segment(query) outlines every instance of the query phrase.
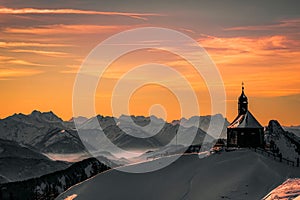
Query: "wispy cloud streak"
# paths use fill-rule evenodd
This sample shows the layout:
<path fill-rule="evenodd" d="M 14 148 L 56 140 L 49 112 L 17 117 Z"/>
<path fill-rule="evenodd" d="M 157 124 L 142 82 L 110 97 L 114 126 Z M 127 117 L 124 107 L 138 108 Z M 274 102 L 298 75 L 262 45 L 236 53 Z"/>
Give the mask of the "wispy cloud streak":
<path fill-rule="evenodd" d="M 226 28 L 225 30 L 230 31 L 264 31 L 269 30 L 284 29 L 286 32 L 285 28 L 292 29 L 300 29 L 300 19 L 287 19 L 285 20 L 281 20 L 272 24 L 264 25 L 245 26 L 242 26 Z"/>
<path fill-rule="evenodd" d="M 12 8 L 7 8 L 3 7 L 5 8 L 0 8 L 0 14 L 13 14 L 17 15 L 30 14 L 73 14 L 92 15 L 99 15 L 118 16 L 123 16 L 132 18 L 143 19 L 147 19 L 144 17 L 155 16 L 162 16 L 161 14 L 153 13 L 146 13 L 126 12 L 115 12 L 99 11 L 89 10 L 69 9 L 46 9 L 26 8 L 22 8 L 18 9 Z"/>
<path fill-rule="evenodd" d="M 57 24 L 55 25 L 50 25 L 34 27 L 14 28 L 9 27 L 9 28 L 4 29 L 4 32 L 8 33 L 25 34 L 77 34 L 81 34 L 100 33 L 104 33 L 118 31 L 123 30 L 130 27 L 131 26 L 110 25 L 83 25 L 85 24 L 79 25 L 71 25 Z"/>
<path fill-rule="evenodd" d="M 70 56 L 69 54 L 65 52 L 49 51 L 34 50 L 28 49 L 14 49 L 16 50 L 11 50 L 12 52 L 21 53 L 32 53 L 42 55 L 57 57 L 66 57 Z"/>
<path fill-rule="evenodd" d="M 4 48 L 17 47 L 63 47 L 70 46 L 72 45 L 62 44 L 47 43 L 43 43 L 27 42 L 12 42 L 0 41 L 0 48 Z"/>
<path fill-rule="evenodd" d="M 19 77 L 30 76 L 42 73 L 42 71 L 34 69 L 16 69 L 10 68 L 8 69 L 0 69 L 0 80 L 8 80 L 15 77 Z"/>
<path fill-rule="evenodd" d="M 13 60 L 11 60 L 7 61 L 7 63 L 19 65 L 32 66 L 52 66 L 50 65 L 35 63 L 23 60 L 17 59 Z"/>
<path fill-rule="evenodd" d="M 12 64 L 18 66 L 52 66 L 50 65 L 42 64 L 30 62 L 25 60 L 20 59 L 8 56 L 0 56 L 0 64 L 1 66 L 6 65 Z"/>

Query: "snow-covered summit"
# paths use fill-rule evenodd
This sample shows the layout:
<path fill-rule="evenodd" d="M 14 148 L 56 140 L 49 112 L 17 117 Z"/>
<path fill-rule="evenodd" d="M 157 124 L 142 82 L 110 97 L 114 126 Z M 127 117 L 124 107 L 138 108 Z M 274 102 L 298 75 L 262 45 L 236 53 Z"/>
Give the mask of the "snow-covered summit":
<path fill-rule="evenodd" d="M 72 149 L 78 150 L 82 151 L 84 148 L 78 136 L 76 131 L 72 127 L 72 123 L 64 121 L 52 112 L 47 112 L 33 111 L 30 115 L 19 114 L 15 114 L 11 116 L 4 119 L 0 120 L 0 139 L 9 140 L 14 141 L 20 144 L 31 146 L 45 153 L 72 152 Z"/>
<path fill-rule="evenodd" d="M 160 170 L 149 173 L 136 174 L 126 173 L 116 170 L 111 170 L 98 175 L 91 179 L 73 187 L 66 192 L 60 195 L 56 200 L 62 200 L 70 196 L 75 195 L 77 200 L 95 200 L 100 198 L 105 199 L 165 199 L 237 199 L 250 200 L 261 199 L 272 190 L 275 186 L 279 185 L 289 177 L 300 177 L 300 170 L 275 161 L 258 153 L 246 149 L 232 152 L 224 152 L 220 154 L 216 154 L 199 160 L 198 155 L 189 155 L 183 156 L 168 166 Z M 164 163 L 168 157 L 164 157 L 153 161 L 136 165 L 128 166 L 133 168 L 142 165 L 160 165 Z"/>
<path fill-rule="evenodd" d="M 195 116 L 188 118 L 190 119 L 183 118 L 179 120 L 176 120 L 172 121 L 172 124 L 179 124 L 184 127 L 197 127 L 201 129 L 210 135 L 215 138 L 225 138 L 227 137 L 226 130 L 228 129 L 226 129 L 229 124 L 229 123 L 226 118 L 225 118 L 220 114 L 214 114 L 216 115 L 199 116 Z M 208 130 L 210 124 L 210 130 Z M 220 133 L 220 127 L 222 128 Z"/>
<path fill-rule="evenodd" d="M 268 125 L 267 127 L 266 134 L 266 142 L 271 144 L 274 143 L 273 147 L 271 147 L 271 148 L 276 150 L 279 155 L 280 153 L 282 157 L 292 161 L 296 163 L 300 158 L 300 138 L 294 134 L 290 132 L 285 131 L 277 120 L 271 120 Z"/>
<path fill-rule="evenodd" d="M 62 122 L 63 120 L 56 115 L 51 111 L 47 112 L 42 112 L 35 110 L 28 116 L 30 116 L 44 121 L 55 122 Z"/>

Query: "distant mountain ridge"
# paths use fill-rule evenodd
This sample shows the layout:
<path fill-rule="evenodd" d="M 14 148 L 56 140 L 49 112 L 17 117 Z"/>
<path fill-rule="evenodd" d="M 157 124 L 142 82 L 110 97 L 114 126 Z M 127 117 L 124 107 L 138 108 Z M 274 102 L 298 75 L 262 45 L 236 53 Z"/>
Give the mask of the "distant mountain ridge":
<path fill-rule="evenodd" d="M 216 115 L 196 116 L 194 116 L 188 119 L 184 118 L 183 118 L 179 120 L 174 120 L 173 119 L 172 124 L 179 124 L 185 127 L 191 127 L 193 126 L 201 128 L 204 131 L 215 138 L 226 138 L 227 136 L 227 127 L 230 123 L 228 122 L 226 118 L 225 118 L 220 114 L 216 114 Z M 219 127 L 223 127 L 222 128 L 221 134 L 219 131 Z M 211 126 L 210 131 L 208 131 L 209 125 Z"/>
<path fill-rule="evenodd" d="M 176 152 L 185 146 L 192 144 L 196 145 L 200 144 L 204 141 L 215 141 L 217 137 L 226 137 L 226 128 L 229 123 L 222 115 L 204 116 L 195 116 L 188 119 L 183 118 L 179 120 L 175 120 L 170 123 L 166 122 L 161 119 L 154 116 L 145 117 L 143 116 L 131 116 L 123 115 L 118 118 L 98 115 L 89 119 L 80 117 L 72 119 L 68 121 L 64 121 L 52 112 L 43 113 L 38 111 L 33 111 L 30 115 L 16 114 L 7 118 L 0 120 L 0 183 L 6 183 L 0 186 L 0 198 L 8 199 L 13 198 L 19 199 L 36 197 L 38 199 L 52 199 L 60 193 L 64 191 L 71 186 L 109 168 L 129 163 L 127 159 L 116 156 L 106 148 L 107 142 L 103 139 L 107 138 L 115 145 L 126 150 L 135 149 L 158 149 L 143 154 L 135 159 L 142 159 L 154 158 L 163 154 L 167 155 Z M 291 133 L 284 130 L 276 120 L 271 120 L 267 129 L 275 143 L 284 157 L 293 155 L 293 158 L 299 154 L 300 150 L 300 141 L 298 137 Z M 49 159 L 45 154 L 59 154 L 86 153 L 87 156 L 91 156 L 85 148 L 84 140 L 88 141 L 88 149 L 96 152 L 100 160 L 93 158 L 82 160 L 70 166 L 70 163 L 62 162 L 57 162 Z M 99 136 L 97 128 L 100 125 L 103 130 L 106 137 Z M 81 133 L 76 131 L 74 121 L 80 122 L 76 125 L 80 127 Z M 193 141 L 189 141 L 191 133 L 196 133 L 195 137 Z M 167 146 L 176 137 L 178 143 Z M 17 195 L 12 192 L 16 190 L 20 191 Z M 80 138 L 80 134 L 84 134 L 84 138 Z M 142 136 L 145 138 L 133 137 L 135 136 Z M 96 146 L 101 146 L 100 151 Z M 222 130 L 221 134 L 217 130 Z"/>
<path fill-rule="evenodd" d="M 293 133 L 288 131 L 285 131 L 284 129 L 277 120 L 270 120 L 270 121 L 267 127 L 266 136 L 266 141 L 269 142 L 272 140 L 274 143 L 276 149 L 277 147 L 279 152 L 282 156 L 282 157 L 286 158 L 295 162 L 295 164 L 300 157 L 300 137 Z"/>
<path fill-rule="evenodd" d="M 292 132 L 299 137 L 300 137 L 300 125 L 298 126 L 284 126 L 283 129 L 287 131 Z"/>
<path fill-rule="evenodd" d="M 141 116 L 129 116 L 123 115 L 117 118 L 99 115 L 89 119 L 83 117 L 73 118 L 69 121 L 64 121 L 52 112 L 42 112 L 34 110 L 31 114 L 26 115 L 19 113 L 0 120 L 0 165 L 0 170 L 1 182 L 21 180 L 45 174 L 56 170 L 63 169 L 68 166 L 62 162 L 56 162 L 49 159 L 44 155 L 61 155 L 70 154 L 81 155 L 77 158 L 82 159 L 92 156 L 87 152 L 86 147 L 90 150 L 96 152 L 95 156 L 107 156 L 118 164 L 127 163 L 126 159 L 124 158 L 107 155 L 107 138 L 115 145 L 125 150 L 138 149 L 146 150 L 160 148 L 168 144 L 177 137 L 178 145 L 187 146 L 191 144 L 201 144 L 205 138 L 208 142 L 215 139 L 200 128 L 196 124 L 198 116 L 186 120 L 181 124 L 175 122 L 168 123 L 154 116 L 147 117 Z M 79 136 L 74 123 L 75 119 L 79 121 L 79 125 L 85 137 L 83 139 L 92 141 L 84 144 Z M 209 116 L 199 117 L 201 128 L 206 129 L 210 120 Z M 99 137 L 99 133 L 95 129 L 100 124 L 105 133 L 105 137 Z M 36 176 L 28 170 L 23 173 L 20 172 L 24 167 L 30 169 L 40 168 L 35 170 Z M 222 120 L 222 115 L 214 115 L 211 118 Z M 192 132 L 196 133 L 194 140 L 190 141 Z M 149 122 L 154 124 L 148 127 Z M 222 126 L 226 126 L 227 120 Z M 212 126 L 220 126 L 217 123 Z M 145 138 L 139 138 L 139 136 L 145 136 Z M 176 132 L 180 129 L 180 133 Z M 92 144 L 95 143 L 95 148 Z M 174 143 L 169 145 L 176 145 Z"/>
<path fill-rule="evenodd" d="M 55 161 L 51 160 L 47 157 L 37 151 L 33 150 L 33 149 L 23 145 L 22 146 L 17 143 L 13 141 L 6 140 L 0 139 L 0 183 L 15 181 L 24 180 L 29 178 L 38 177 L 45 174 L 64 169 L 69 166 L 69 163 L 59 161 Z"/>
<path fill-rule="evenodd" d="M 94 129 L 100 124 L 106 135 L 113 143 L 123 148 L 128 148 L 131 146 L 134 148 L 143 148 L 158 147 L 164 145 L 174 138 L 179 126 L 179 124 L 174 123 L 168 123 L 154 116 L 149 117 L 139 116 L 129 116 L 123 115 L 118 118 L 110 117 L 106 117 L 99 115 L 89 119 L 83 117 L 75 118 L 69 121 L 64 121 L 52 112 L 42 112 L 34 110 L 30 115 L 19 114 L 15 114 L 0 121 L 0 139 L 15 141 L 20 144 L 27 145 L 32 147 L 43 153 L 70 153 L 87 152 L 75 128 L 74 120 L 80 121 L 80 129 L 82 129 L 90 135 L 92 140 L 96 133 L 93 129 Z M 192 131 L 197 131 L 195 142 L 200 143 L 206 134 L 203 130 L 207 130 L 210 120 L 214 118 L 214 122 L 219 122 L 223 119 L 225 122 L 222 126 L 226 127 L 229 122 L 220 115 L 213 115 L 215 116 L 193 117 L 180 124 L 181 128 L 187 134 Z M 123 131 L 125 129 L 137 135 L 143 135 L 148 136 L 143 127 L 146 126 L 150 121 L 159 124 L 165 124 L 160 128 L 162 128 L 155 136 L 147 138 L 140 138 L 131 136 Z M 212 127 L 220 126 L 220 123 L 212 123 Z M 151 133 L 156 131 L 153 125 L 150 129 Z M 201 120 L 199 126 L 195 123 L 197 119 Z M 208 136 L 209 140 L 214 139 L 210 136 Z M 224 128 L 222 134 L 224 136 Z M 134 124 L 130 121 L 133 120 Z"/>
<path fill-rule="evenodd" d="M 11 116 L 4 119 L 0 120 L 0 138 L 2 139 L 14 141 L 20 144 L 28 145 L 38 150 L 43 153 L 72 153 L 86 150 L 78 136 L 73 123 L 64 121 L 52 112 L 48 112 L 42 113 L 39 111 L 33 111 L 30 115 L 19 114 L 15 114 Z"/>
<path fill-rule="evenodd" d="M 168 144 L 173 140 L 173 144 L 175 145 L 175 137 L 177 137 L 178 144 L 188 146 L 191 144 L 202 144 L 205 138 L 206 142 L 210 142 L 216 139 L 201 129 L 199 125 L 207 130 L 212 117 L 212 122 L 210 131 L 214 132 L 217 138 L 220 134 L 224 136 L 227 124 L 230 123 L 220 115 L 215 115 L 211 117 L 207 116 L 203 117 L 193 117 L 186 121 L 185 124 L 177 123 L 168 123 L 154 116 L 147 117 L 141 116 L 129 116 L 123 115 L 118 118 L 110 117 L 105 117 L 98 115 L 95 117 L 91 118 L 84 123 L 79 124 L 80 134 L 84 137 L 84 141 L 89 145 L 91 149 L 101 146 L 102 147 L 101 151 L 105 150 L 108 147 L 105 139 L 107 138 L 115 145 L 123 149 L 138 149 L 159 148 Z M 104 133 L 105 138 L 99 136 L 99 130 L 100 126 Z M 216 133 L 220 128 L 221 127 L 222 133 Z M 197 120 L 201 122 L 198 126 L 197 124 Z M 195 132 L 195 135 L 191 134 Z M 195 136 L 195 138 L 190 138 Z"/>

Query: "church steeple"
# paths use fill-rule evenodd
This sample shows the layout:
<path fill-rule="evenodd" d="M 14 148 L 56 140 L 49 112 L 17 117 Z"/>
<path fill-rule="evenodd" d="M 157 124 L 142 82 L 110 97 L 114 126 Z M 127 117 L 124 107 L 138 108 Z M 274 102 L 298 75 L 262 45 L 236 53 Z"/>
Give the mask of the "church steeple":
<path fill-rule="evenodd" d="M 241 94 L 238 99 L 238 115 L 233 121 L 227 128 L 227 147 L 241 147 L 239 148 L 248 147 L 264 147 L 265 142 L 264 141 L 264 133 L 263 129 L 264 129 L 251 113 L 248 109 L 248 100 L 244 90 L 244 83 L 242 83 L 242 90 Z"/>
<path fill-rule="evenodd" d="M 248 100 L 244 92 L 244 84 L 242 81 L 242 92 L 238 100 L 238 114 L 241 115 L 246 114 L 248 110 Z"/>

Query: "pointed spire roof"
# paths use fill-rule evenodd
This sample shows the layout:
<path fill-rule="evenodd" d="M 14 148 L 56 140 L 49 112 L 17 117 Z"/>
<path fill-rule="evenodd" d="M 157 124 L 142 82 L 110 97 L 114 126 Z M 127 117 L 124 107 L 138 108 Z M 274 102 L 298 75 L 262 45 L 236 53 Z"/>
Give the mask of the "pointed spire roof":
<path fill-rule="evenodd" d="M 239 98 L 238 99 L 238 114 L 241 115 L 246 114 L 246 113 L 248 110 L 248 99 L 244 92 L 244 84 L 242 81 L 242 92 Z"/>
<path fill-rule="evenodd" d="M 244 82 L 242 82 L 242 92 L 239 98 L 239 101 L 243 101 L 243 100 L 247 101 L 247 97 L 244 92 Z"/>

